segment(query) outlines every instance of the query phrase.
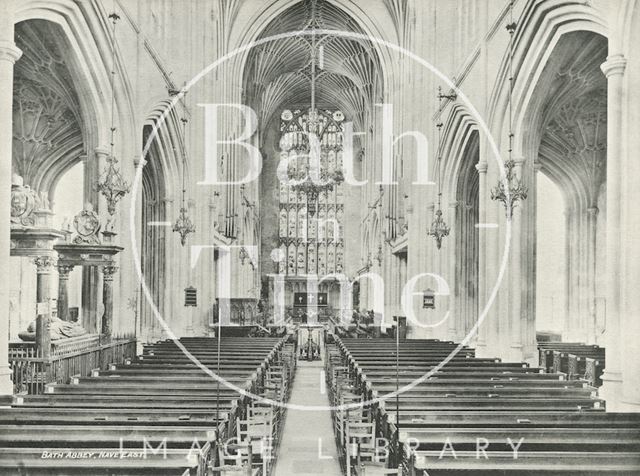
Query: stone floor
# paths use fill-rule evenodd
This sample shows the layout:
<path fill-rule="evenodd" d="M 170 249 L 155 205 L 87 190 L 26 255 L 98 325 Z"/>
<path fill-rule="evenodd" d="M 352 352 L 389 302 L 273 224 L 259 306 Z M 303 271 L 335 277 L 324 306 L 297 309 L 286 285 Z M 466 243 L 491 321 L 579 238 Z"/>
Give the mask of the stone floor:
<path fill-rule="evenodd" d="M 330 410 L 316 410 L 312 411 L 293 409 L 288 409 L 275 471 L 275 476 L 294 476 L 317 475 L 340 476 L 341 474 L 332 426 Z M 319 361 L 311 362 L 299 361 L 289 403 L 296 405 L 319 406 L 330 406 L 327 392 L 321 393 L 324 389 L 324 382 L 323 363 Z"/>

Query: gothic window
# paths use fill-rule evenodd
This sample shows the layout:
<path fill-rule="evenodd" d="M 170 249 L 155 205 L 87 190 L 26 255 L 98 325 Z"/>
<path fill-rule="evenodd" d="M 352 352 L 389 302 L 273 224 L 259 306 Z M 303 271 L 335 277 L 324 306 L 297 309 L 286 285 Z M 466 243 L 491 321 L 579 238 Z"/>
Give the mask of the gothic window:
<path fill-rule="evenodd" d="M 343 269 L 343 244 L 342 223 L 344 211 L 344 192 L 342 183 L 335 184 L 332 190 L 323 190 L 317 193 L 317 197 L 281 182 L 278 195 L 280 204 L 279 227 L 280 244 L 288 247 L 286 272 L 291 275 L 317 274 L 321 275 L 339 272 Z M 309 145 L 311 136 L 317 137 L 320 145 L 320 171 L 332 174 L 342 169 L 343 115 L 340 111 L 328 111 L 284 110 L 281 116 L 280 159 L 287 161 L 289 176 L 298 179 L 303 171 L 309 171 Z"/>

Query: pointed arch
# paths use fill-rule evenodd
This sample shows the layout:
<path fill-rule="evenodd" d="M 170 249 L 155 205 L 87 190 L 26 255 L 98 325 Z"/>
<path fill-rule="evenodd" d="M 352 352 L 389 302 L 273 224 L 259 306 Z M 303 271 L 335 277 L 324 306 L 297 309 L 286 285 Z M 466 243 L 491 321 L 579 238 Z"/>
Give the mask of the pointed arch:
<path fill-rule="evenodd" d="M 567 205 L 577 215 L 568 229 L 590 239 L 580 241 L 580 247 L 573 247 L 574 256 L 568 260 L 576 281 L 570 288 L 581 289 L 579 298 L 571 300 L 574 311 L 567 314 L 578 330 L 573 339 L 588 340 L 588 321 L 594 321 L 592 300 L 595 292 L 594 279 L 595 233 L 585 230 L 595 228 L 595 215 L 590 211 L 600 195 L 601 186 L 597 185 L 594 193 L 588 190 L 585 168 L 570 161 L 574 155 L 566 137 L 559 139 L 569 128 L 580 127 L 578 119 L 563 120 L 570 108 L 585 108 L 589 97 L 581 94 L 595 91 L 593 97 L 604 96 L 606 113 L 606 83 L 599 67 L 606 57 L 610 33 L 609 12 L 600 10 L 597 4 L 575 2 L 571 0 L 528 1 L 516 20 L 517 26 L 513 39 L 513 87 L 512 104 L 513 158 L 523 159 L 521 173 L 523 182 L 529 189 L 529 198 L 520 205 L 519 241 L 514 250 L 515 258 L 511 266 L 521 274 L 519 285 L 510 287 L 510 298 L 518 305 L 510 312 L 523 316 L 521 338 L 527 353 L 535 353 L 536 223 L 536 174 L 539 169 L 563 189 Z M 492 133 L 505 155 L 509 138 L 509 51 L 505 50 L 488 106 L 488 112 Z M 499 172 L 495 161 L 488 160 L 488 183 L 498 180 Z M 606 140 L 602 156 L 606 156 Z"/>

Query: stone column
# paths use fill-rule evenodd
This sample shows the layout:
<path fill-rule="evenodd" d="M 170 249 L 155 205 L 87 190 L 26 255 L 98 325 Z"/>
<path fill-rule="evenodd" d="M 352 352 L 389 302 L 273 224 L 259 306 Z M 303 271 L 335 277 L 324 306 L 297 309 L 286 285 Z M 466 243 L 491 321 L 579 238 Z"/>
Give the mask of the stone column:
<path fill-rule="evenodd" d="M 169 228 L 168 231 L 164 232 L 165 240 L 164 250 L 160 251 L 165 254 L 165 272 L 166 276 L 165 280 L 160 282 L 165 286 L 175 286 L 175 283 L 185 282 L 185 278 L 181 278 L 181 274 L 184 270 L 180 269 L 176 270 L 174 265 L 170 265 L 177 259 L 176 246 L 180 246 L 178 243 L 171 247 L 170 240 L 167 236 L 172 233 Z M 164 305 L 161 309 L 162 315 L 176 315 L 180 310 L 180 301 L 174 301 L 175 297 L 174 293 L 167 292 L 163 292 Z M 164 209 L 164 218 L 169 221 L 174 221 L 177 215 L 174 204 L 174 200 L 171 196 L 167 196 L 161 199 Z M 153 334 L 153 330 L 158 326 L 156 320 L 152 315 L 151 322 L 146 322 L 142 325 L 150 327 L 152 332 L 146 331 L 146 335 Z M 142 310 L 147 304 L 142 295 L 140 300 L 139 308 L 142 316 Z M 215 223 L 213 213 L 210 215 L 211 223 Z M 212 283 L 211 289 L 216 289 L 215 283 Z M 202 324 L 206 327 L 206 323 Z"/>
<path fill-rule="evenodd" d="M 21 52 L 13 42 L 13 18 L 11 2 L 0 2 L 0 67 L 0 207 L 0 256 L 0 269 L 8 270 L 10 255 L 10 215 L 11 193 L 12 159 L 12 119 L 13 79 L 14 63 L 21 57 Z M 12 395 L 13 389 L 8 361 L 9 291 L 9 279 L 1 279 L 0 284 L 0 307 L 3 311 L 0 321 L 0 395 Z"/>
<path fill-rule="evenodd" d="M 98 267 L 94 266 L 82 266 L 82 307 L 83 325 L 88 332 L 93 333 L 98 331 L 98 314 L 99 292 L 101 281 Z M 87 157 L 85 161 L 85 170 L 84 174 L 85 178 L 84 189 L 85 202 L 91 203 L 95 212 L 98 213 L 102 223 L 105 223 L 106 216 L 106 208 L 105 201 L 95 189 L 95 185 L 99 178 L 102 167 L 104 165 L 109 154 L 109 148 L 105 146 L 94 148 L 94 154 Z"/>
<path fill-rule="evenodd" d="M 621 236 L 622 184 L 622 144 L 626 139 L 623 135 L 623 80 L 627 60 L 621 55 L 612 55 L 600 66 L 608 81 L 607 114 L 607 143 L 606 250 L 606 275 L 607 279 L 606 302 L 606 364 L 601 392 L 608 402 L 616 400 L 621 393 L 622 379 L 622 348 L 619 344 L 621 340 L 621 286 L 622 267 L 621 252 L 623 248 Z M 610 404 L 609 409 L 615 410 Z"/>
<path fill-rule="evenodd" d="M 563 341 L 572 341 L 567 338 L 568 334 L 568 325 L 570 318 L 572 306 L 571 302 L 571 298 L 573 286 L 573 282 L 572 278 L 573 274 L 570 266 L 573 247 L 571 239 L 573 235 L 573 205 L 569 203 L 565 205 L 564 213 L 565 229 L 566 237 L 565 235 L 564 251 L 565 255 L 564 264 L 566 272 L 565 277 L 565 294 L 562 303 L 562 328 L 561 333 Z M 552 299 L 552 311 L 557 305 Z M 557 316 L 553 310 L 552 317 L 556 320 Z"/>
<path fill-rule="evenodd" d="M 537 346 L 537 327 L 539 312 L 537 308 L 537 298 L 538 294 L 537 285 L 539 277 L 539 271 L 537 265 L 538 243 L 538 233 L 537 224 L 538 214 L 542 212 L 538 209 L 538 184 L 539 178 L 542 173 L 542 165 L 539 160 L 535 160 L 532 165 L 532 176 L 531 185 L 528 195 L 528 200 L 530 200 L 530 208 L 533 212 L 529 214 L 529 220 L 528 247 L 532 250 L 530 265 L 527 272 L 533 277 L 527 298 L 527 308 L 531 310 L 529 317 L 532 323 L 532 331 L 534 336 L 535 344 L 534 352 L 536 365 L 539 364 Z"/>
<path fill-rule="evenodd" d="M 114 275 L 117 271 L 117 266 L 113 265 L 106 265 L 102 267 L 103 277 L 103 297 L 104 313 L 102 319 L 101 330 L 101 334 L 108 340 L 112 337 L 113 321 L 113 283 Z"/>
<path fill-rule="evenodd" d="M 479 228 L 478 233 L 479 235 L 478 240 L 479 244 L 478 255 L 478 320 L 482 316 L 482 312 L 486 306 L 487 294 L 487 273 L 486 275 L 487 259 L 486 254 L 487 244 L 486 229 Z M 480 162 L 474 165 L 479 175 L 479 210 L 478 223 L 482 224 L 486 224 L 487 208 L 487 170 L 488 166 L 486 162 Z M 488 318 L 488 314 L 477 328 L 477 351 L 480 355 L 485 356 L 487 344 Z"/>
<path fill-rule="evenodd" d="M 58 264 L 58 297 L 57 306 L 58 318 L 65 321 L 69 320 L 68 291 L 68 285 L 70 272 L 73 270 L 73 265 Z"/>
<path fill-rule="evenodd" d="M 436 259 L 436 247 L 432 237 L 428 237 L 427 243 L 424 246 L 426 258 L 426 264 L 425 269 L 429 272 L 441 274 L 439 264 Z M 434 310 L 428 309 L 423 309 L 421 305 L 418 312 L 422 323 L 427 324 L 431 324 L 437 320 L 433 316 Z M 426 206 L 426 221 L 425 225 L 427 230 L 430 229 L 434 214 L 435 208 L 435 203 L 431 202 Z M 437 330 L 430 326 L 425 326 L 427 327 L 417 329 L 420 333 L 419 338 L 433 338 L 436 334 Z M 439 297 L 436 297 L 436 309 L 439 304 Z"/>
<path fill-rule="evenodd" d="M 517 202 L 512 210 L 510 262 L 510 274 L 509 278 L 510 282 L 509 303 L 510 339 L 510 356 L 513 361 L 520 361 L 524 360 L 523 350 L 523 335 L 522 322 L 526 318 L 523 314 L 522 297 L 522 252 L 521 247 L 524 219 L 522 211 L 523 203 Z M 524 160 L 522 157 L 515 158 L 514 176 L 521 180 L 522 177 L 522 167 Z"/>
<path fill-rule="evenodd" d="M 48 358 L 50 354 L 50 348 L 51 336 L 50 338 L 51 300 L 50 292 L 51 286 L 51 276 L 56 260 L 53 256 L 38 256 L 33 260 L 37 268 L 36 293 L 37 310 L 36 325 L 36 344 L 43 358 Z"/>
<path fill-rule="evenodd" d="M 594 344 L 597 338 L 596 335 L 596 266 L 597 240 L 597 218 L 599 210 L 596 206 L 587 208 L 587 224 L 588 228 L 587 233 L 588 238 L 587 267 L 587 280 L 588 292 L 587 297 L 588 301 L 587 314 L 588 322 L 586 322 L 585 336 L 587 343 Z"/>
<path fill-rule="evenodd" d="M 37 268 L 37 275 L 36 300 L 39 305 L 49 305 L 51 297 L 50 293 L 51 283 L 51 275 L 57 260 L 51 256 L 39 256 L 34 258 L 34 263 Z M 48 310 L 46 314 L 51 315 Z"/>
<path fill-rule="evenodd" d="M 463 202 L 459 202 L 454 199 L 448 203 L 449 212 L 447 216 L 442 217 L 450 228 L 449 236 L 443 238 L 443 244 L 446 252 L 447 270 L 443 270 L 450 289 L 450 294 L 448 298 L 449 304 L 448 308 L 449 316 L 447 325 L 447 338 L 456 342 L 460 342 L 463 328 L 461 323 L 462 309 L 456 308 L 456 293 L 461 291 L 462 280 L 458 281 L 456 278 L 457 261 L 456 263 L 456 252 L 459 251 L 456 245 L 457 239 L 464 239 L 464 234 L 463 230 L 456 230 L 457 220 L 457 214 L 460 213 L 464 206 Z M 443 309 L 444 314 L 448 311 Z M 459 231 L 461 236 L 458 236 Z"/>

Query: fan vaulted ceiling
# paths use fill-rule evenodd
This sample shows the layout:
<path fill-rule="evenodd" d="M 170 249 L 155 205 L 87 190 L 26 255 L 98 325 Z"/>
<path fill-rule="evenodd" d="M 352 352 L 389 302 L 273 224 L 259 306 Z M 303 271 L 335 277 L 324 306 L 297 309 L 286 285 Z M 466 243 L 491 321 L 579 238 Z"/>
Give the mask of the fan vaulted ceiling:
<path fill-rule="evenodd" d="M 545 70 L 548 79 L 545 85 L 547 101 L 543 114 L 544 127 L 539 151 L 540 161 L 553 178 L 561 183 L 573 181 L 580 184 L 586 195 L 586 200 L 591 204 L 596 202 L 600 187 L 606 176 L 607 106 L 606 79 L 600 68 L 607 56 L 607 38 L 587 32 L 574 32 L 564 36 L 556 47 Z"/>
<path fill-rule="evenodd" d="M 23 53 L 15 67 L 13 107 L 14 111 L 13 134 L 13 169 L 24 178 L 25 182 L 36 189 L 47 188 L 42 183 L 45 173 L 51 178 L 75 163 L 84 150 L 79 101 L 65 55 L 68 50 L 62 30 L 56 24 L 43 20 L 32 20 L 16 24 L 16 43 Z"/>
<path fill-rule="evenodd" d="M 311 61 L 312 57 L 311 36 L 299 32 L 314 29 L 364 34 L 364 32 L 348 14 L 323 0 L 303 0 L 287 10 L 269 24 L 260 35 L 261 39 L 286 33 L 293 33 L 289 36 L 264 43 L 252 49 L 245 73 L 245 102 L 252 105 L 258 114 L 262 124 L 266 125 L 272 117 L 284 108 L 307 107 L 311 104 Z M 372 44 L 366 39 L 317 34 L 316 105 L 321 108 L 342 109 L 348 119 L 353 121 L 355 130 L 364 130 L 368 109 L 382 89 L 379 62 Z"/>

